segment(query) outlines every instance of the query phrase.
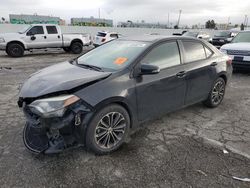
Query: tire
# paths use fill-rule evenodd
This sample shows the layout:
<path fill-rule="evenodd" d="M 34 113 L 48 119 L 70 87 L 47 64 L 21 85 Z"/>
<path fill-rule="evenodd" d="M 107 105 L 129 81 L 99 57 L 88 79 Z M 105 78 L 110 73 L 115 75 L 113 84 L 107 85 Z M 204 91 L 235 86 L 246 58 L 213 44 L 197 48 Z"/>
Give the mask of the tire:
<path fill-rule="evenodd" d="M 7 50 L 6 51 L 9 56 L 14 57 L 22 57 L 24 54 L 24 50 L 23 46 L 17 43 L 12 43 L 7 46 Z"/>
<path fill-rule="evenodd" d="M 63 47 L 63 50 L 66 52 L 70 52 L 71 51 L 70 47 Z"/>
<path fill-rule="evenodd" d="M 219 106 L 223 100 L 224 98 L 226 86 L 225 80 L 223 78 L 219 77 L 214 83 L 212 88 L 207 99 L 203 102 L 205 106 L 209 107 L 210 108 L 214 108 Z"/>
<path fill-rule="evenodd" d="M 93 118 L 89 124 L 87 128 L 86 135 L 86 148 L 91 151 L 98 155 L 103 155 L 108 154 L 117 150 L 124 142 L 127 136 L 128 136 L 130 124 L 130 118 L 128 113 L 122 106 L 115 104 L 113 104 L 106 107 L 105 107 L 96 113 Z M 109 119 L 112 119 L 116 121 L 115 125 L 114 123 L 109 124 Z"/>
<path fill-rule="evenodd" d="M 83 47 L 83 45 L 79 42 L 73 42 L 70 47 L 70 51 L 71 50 L 73 54 L 78 54 L 82 53 Z"/>

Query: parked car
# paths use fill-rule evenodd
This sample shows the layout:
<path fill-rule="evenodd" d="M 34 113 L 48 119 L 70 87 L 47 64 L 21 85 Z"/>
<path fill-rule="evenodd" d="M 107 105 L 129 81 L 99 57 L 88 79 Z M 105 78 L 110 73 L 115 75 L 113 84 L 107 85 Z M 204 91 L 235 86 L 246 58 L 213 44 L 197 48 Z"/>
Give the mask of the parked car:
<path fill-rule="evenodd" d="M 238 33 L 232 41 L 228 44 L 222 46 L 221 49 L 222 52 L 228 55 L 233 59 L 232 64 L 235 70 L 236 69 L 249 69 L 250 67 L 250 31 L 244 31 L 239 33 Z"/>
<path fill-rule="evenodd" d="M 185 30 L 180 33 L 174 33 L 171 35 L 180 36 L 181 36 L 188 31 Z"/>
<path fill-rule="evenodd" d="M 205 40 L 208 41 L 210 41 L 208 40 L 212 37 L 206 32 L 202 31 L 190 31 L 186 32 L 181 36 L 192 37 Z"/>
<path fill-rule="evenodd" d="M 94 37 L 93 44 L 96 48 L 97 47 L 103 44 L 116 39 L 121 38 L 119 37 L 120 35 L 118 33 L 114 32 L 101 31 L 103 32 L 98 32 L 96 36 Z"/>
<path fill-rule="evenodd" d="M 212 39 L 211 37 L 211 41 L 208 41 L 212 44 L 218 48 L 219 48 L 223 45 L 231 42 L 233 38 L 237 35 L 238 32 L 234 31 L 221 31 L 223 32 L 219 32 L 217 35 L 216 33 Z"/>
<path fill-rule="evenodd" d="M 115 40 L 94 49 L 74 60 L 57 64 L 44 69 L 32 75 L 23 85 L 20 91 L 18 106 L 23 109 L 27 122 L 24 128 L 23 136 L 25 146 L 33 152 L 38 153 L 43 152 L 47 154 L 60 152 L 67 148 L 82 145 L 97 154 L 107 154 L 118 149 L 132 130 L 137 128 L 141 123 L 161 116 L 169 112 L 200 102 L 211 108 L 217 107 L 222 102 L 227 84 L 232 72 L 231 59 L 207 42 L 185 37 L 170 37 L 155 35 L 147 35 L 127 38 Z"/>
<path fill-rule="evenodd" d="M 41 49 L 52 48 L 63 48 L 67 52 L 71 52 L 79 55 L 82 51 L 83 47 L 91 44 L 91 38 L 89 34 L 62 34 L 60 27 L 58 25 L 48 24 L 33 24 L 26 27 L 17 33 L 8 33 L 0 34 L 0 50 L 5 50 L 8 55 L 14 57 L 20 57 L 24 55 L 25 50 Z"/>

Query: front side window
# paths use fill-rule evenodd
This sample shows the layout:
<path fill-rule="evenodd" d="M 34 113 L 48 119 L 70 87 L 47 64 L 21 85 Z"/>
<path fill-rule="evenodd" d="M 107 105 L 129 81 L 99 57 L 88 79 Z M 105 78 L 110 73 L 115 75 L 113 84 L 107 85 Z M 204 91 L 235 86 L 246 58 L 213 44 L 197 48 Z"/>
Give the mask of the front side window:
<path fill-rule="evenodd" d="M 145 42 L 133 41 L 129 41 L 115 40 L 113 41 L 105 44 L 85 54 L 79 58 L 78 59 L 78 64 L 80 65 L 82 64 L 96 66 L 108 71 L 113 71 L 113 72 L 124 68 L 133 62 L 138 56 L 141 53 L 148 47 L 149 43 Z"/>
<path fill-rule="evenodd" d="M 146 64 L 150 64 L 158 66 L 161 70 L 162 69 L 170 67 L 177 65 L 180 65 L 180 58 L 179 49 L 176 41 L 172 42 L 168 42 L 157 46 L 146 55 L 143 59 L 141 63 Z"/>
<path fill-rule="evenodd" d="M 46 26 L 47 32 L 49 34 L 57 34 L 58 33 L 57 30 L 56 26 Z"/>
<path fill-rule="evenodd" d="M 202 60 L 206 59 L 206 54 L 204 48 L 204 47 L 200 42 L 190 41 L 182 41 L 183 45 L 185 51 L 186 63 Z"/>
<path fill-rule="evenodd" d="M 44 34 L 44 31 L 42 26 L 36 26 L 32 27 L 28 32 L 27 35 L 31 35 Z"/>

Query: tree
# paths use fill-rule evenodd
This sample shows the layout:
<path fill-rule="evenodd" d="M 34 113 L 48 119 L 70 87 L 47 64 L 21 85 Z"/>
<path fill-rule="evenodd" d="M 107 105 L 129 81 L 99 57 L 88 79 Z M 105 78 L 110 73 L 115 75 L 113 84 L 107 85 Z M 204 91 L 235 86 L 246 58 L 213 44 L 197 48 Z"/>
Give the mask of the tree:
<path fill-rule="evenodd" d="M 214 20 L 209 20 L 205 23 L 205 27 L 208 29 L 214 29 L 216 26 L 216 24 Z"/>

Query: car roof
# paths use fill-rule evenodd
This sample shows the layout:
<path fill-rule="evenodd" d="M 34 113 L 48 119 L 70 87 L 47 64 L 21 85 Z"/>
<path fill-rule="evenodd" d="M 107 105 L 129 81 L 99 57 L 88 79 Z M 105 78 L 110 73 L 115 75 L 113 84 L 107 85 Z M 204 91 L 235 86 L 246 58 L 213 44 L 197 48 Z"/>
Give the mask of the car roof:
<path fill-rule="evenodd" d="M 169 40 L 173 39 L 171 40 L 183 39 L 194 40 L 199 41 L 201 40 L 191 37 L 175 36 L 158 35 L 138 35 L 140 36 L 136 36 L 124 37 L 117 40 L 121 40 L 135 41 L 146 42 L 150 42 L 152 43 L 163 40 Z"/>

